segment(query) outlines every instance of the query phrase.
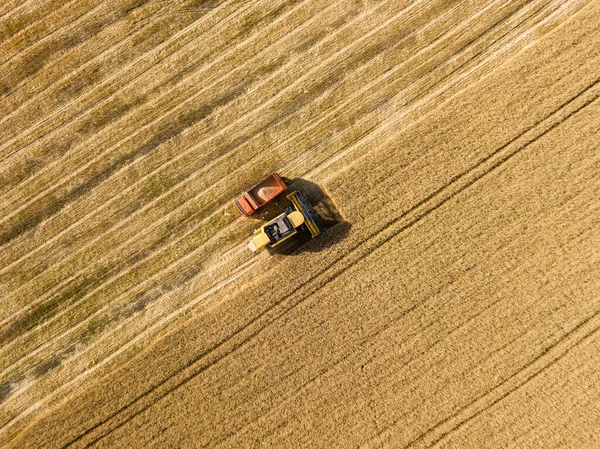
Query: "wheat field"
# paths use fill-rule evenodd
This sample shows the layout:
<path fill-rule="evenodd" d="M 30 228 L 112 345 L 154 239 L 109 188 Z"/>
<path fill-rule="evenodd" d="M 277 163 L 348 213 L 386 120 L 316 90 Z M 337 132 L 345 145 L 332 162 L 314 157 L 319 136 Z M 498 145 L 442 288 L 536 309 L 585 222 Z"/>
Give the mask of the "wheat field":
<path fill-rule="evenodd" d="M 594 0 L 66 0 L 3 0 L 0 9 L 0 444 L 1 448 L 198 448 L 203 447 L 352 448 L 600 448 L 600 47 L 600 1 Z M 250 254 L 245 243 L 262 218 L 242 218 L 232 200 L 274 170 L 308 193 L 329 226 L 321 236 L 285 251 Z"/>

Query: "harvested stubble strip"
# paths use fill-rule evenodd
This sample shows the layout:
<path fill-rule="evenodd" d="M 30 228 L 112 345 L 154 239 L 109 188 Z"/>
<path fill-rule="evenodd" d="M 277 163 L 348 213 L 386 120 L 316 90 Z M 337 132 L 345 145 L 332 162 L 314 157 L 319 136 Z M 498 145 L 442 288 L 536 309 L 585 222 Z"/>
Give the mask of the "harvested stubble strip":
<path fill-rule="evenodd" d="M 147 42 L 157 44 L 152 49 L 126 65 L 116 72 L 109 70 L 110 74 L 106 79 L 64 107 L 28 128 L 19 136 L 3 144 L 2 154 L 4 159 L 12 154 L 11 158 L 22 158 L 23 162 L 29 160 L 23 157 L 34 151 L 29 157 L 30 163 L 45 153 L 40 151 L 40 145 L 46 149 L 58 146 L 60 133 L 66 125 L 87 114 L 105 105 L 107 98 L 134 82 L 138 82 L 135 92 L 152 86 L 170 72 L 151 70 L 154 66 L 165 60 L 173 62 L 180 56 L 179 50 L 186 47 L 216 25 L 222 26 L 222 31 L 227 31 L 224 23 L 247 11 L 251 5 L 232 10 L 231 5 L 227 4 L 230 8 L 219 8 L 210 14 L 200 16 L 197 20 L 193 21 L 174 34 L 168 34 L 168 28 L 155 30 L 156 24 L 151 28 L 154 32 L 151 40 L 143 40 L 132 47 L 137 49 L 146 48 Z M 205 45 L 198 45 L 198 49 L 219 51 L 217 41 L 219 34 L 215 32 L 213 46 Z M 70 87 L 59 84 L 54 95 L 61 96 L 60 92 Z M 105 63 L 120 64 L 112 55 Z M 197 61 L 203 61 L 207 55 L 200 54 Z M 169 27 L 176 26 L 179 21 L 171 21 Z M 103 66 L 102 70 L 111 69 Z M 55 157 L 62 156 L 59 152 Z M 159 23 L 164 23 L 162 17 Z M 81 120 L 80 125 L 86 122 Z M 80 68 L 86 69 L 87 65 Z"/>
<path fill-rule="evenodd" d="M 171 18 L 163 17 L 165 12 L 169 9 L 168 5 L 151 2 L 129 11 L 115 22 L 105 27 L 98 33 L 91 36 L 75 48 L 53 61 L 52 67 L 47 66 L 29 78 L 16 89 L 12 91 L 10 96 L 2 101 L 2 105 L 7 111 L 5 116 L 0 119 L 0 124 L 6 131 L 6 141 L 26 132 L 30 132 L 29 128 L 47 119 L 55 113 L 72 107 L 71 103 L 79 100 L 80 96 L 104 82 L 108 76 L 113 75 L 139 57 L 190 24 L 193 20 L 188 16 Z M 19 154 L 14 154 L 12 158 L 24 158 Z M 31 170 L 39 169 L 31 165 Z M 37 165 L 43 165 L 42 160 Z"/>
<path fill-rule="evenodd" d="M 32 2 L 22 1 L 18 8 L 13 9 L 9 14 L 1 17 L 2 30 L 0 34 L 0 41 L 2 45 L 0 49 L 0 65 L 33 44 L 37 40 L 47 35 L 68 23 L 81 13 L 78 8 L 71 4 L 74 0 L 53 0 Z M 84 5 L 84 9 L 89 9 L 89 5 Z"/>
<path fill-rule="evenodd" d="M 17 54 L 4 63 L 4 68 L 0 75 L 0 85 L 9 100 L 12 92 L 16 90 L 31 77 L 37 74 L 43 69 L 51 76 L 56 63 L 58 63 L 63 55 L 80 49 L 88 39 L 92 39 L 106 27 L 110 26 L 128 14 L 130 8 L 138 7 L 141 0 L 127 0 L 116 5 L 89 2 L 80 5 L 82 12 L 66 25 L 46 35 L 21 52 Z"/>

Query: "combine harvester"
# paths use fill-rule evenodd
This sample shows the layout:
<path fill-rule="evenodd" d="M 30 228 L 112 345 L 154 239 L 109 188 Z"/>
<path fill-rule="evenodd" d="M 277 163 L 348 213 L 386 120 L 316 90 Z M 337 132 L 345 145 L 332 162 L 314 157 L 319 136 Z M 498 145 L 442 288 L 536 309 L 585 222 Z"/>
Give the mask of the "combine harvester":
<path fill-rule="evenodd" d="M 286 196 L 293 206 L 288 207 L 285 212 L 255 231 L 252 240 L 248 243 L 248 247 L 254 254 L 267 246 L 275 247 L 298 233 L 306 230 L 311 233 L 311 238 L 318 236 L 324 229 L 323 225 L 312 205 L 300 191 L 295 191 Z"/>

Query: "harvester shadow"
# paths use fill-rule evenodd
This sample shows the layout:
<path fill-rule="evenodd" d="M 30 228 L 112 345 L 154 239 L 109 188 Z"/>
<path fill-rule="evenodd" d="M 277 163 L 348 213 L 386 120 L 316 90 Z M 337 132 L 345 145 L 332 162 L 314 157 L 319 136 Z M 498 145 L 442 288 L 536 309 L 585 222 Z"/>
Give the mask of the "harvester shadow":
<path fill-rule="evenodd" d="M 270 254 L 295 255 L 305 252 L 317 252 L 328 248 L 347 237 L 351 227 L 350 223 L 344 220 L 333 202 L 320 186 L 313 182 L 301 178 L 289 179 L 283 178 L 288 186 L 287 192 L 263 207 L 252 218 L 262 222 L 270 221 L 292 205 L 285 195 L 297 190 L 303 193 L 315 209 L 325 229 L 317 238 L 313 239 L 308 231 L 301 232 L 275 247 L 267 249 Z"/>

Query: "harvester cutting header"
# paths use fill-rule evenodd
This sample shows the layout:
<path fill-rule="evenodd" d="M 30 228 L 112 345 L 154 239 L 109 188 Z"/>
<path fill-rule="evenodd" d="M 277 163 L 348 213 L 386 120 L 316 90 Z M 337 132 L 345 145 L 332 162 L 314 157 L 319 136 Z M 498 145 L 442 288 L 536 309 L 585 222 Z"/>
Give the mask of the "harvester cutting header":
<path fill-rule="evenodd" d="M 301 232 L 310 233 L 311 238 L 318 236 L 324 229 L 322 222 L 313 207 L 304 194 L 299 191 L 294 191 L 286 196 L 291 205 L 285 208 L 284 212 L 254 231 L 252 239 L 248 243 L 248 248 L 255 253 L 266 247 L 274 247 Z M 253 214 L 258 209 L 274 199 L 287 189 L 287 184 L 277 173 L 273 173 L 251 189 L 243 193 L 241 197 L 235 202 L 240 212 L 246 216 Z"/>

